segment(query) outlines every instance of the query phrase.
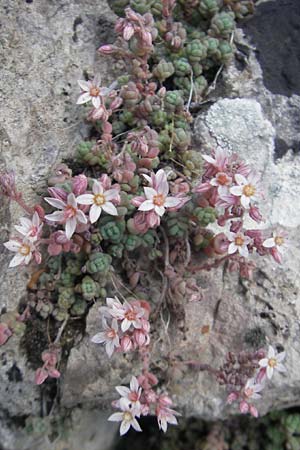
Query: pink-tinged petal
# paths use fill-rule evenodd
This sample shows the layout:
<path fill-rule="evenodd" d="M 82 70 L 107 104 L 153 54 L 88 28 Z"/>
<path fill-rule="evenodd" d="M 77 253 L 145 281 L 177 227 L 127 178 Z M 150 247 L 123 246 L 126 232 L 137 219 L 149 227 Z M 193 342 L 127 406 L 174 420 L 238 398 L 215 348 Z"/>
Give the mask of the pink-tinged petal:
<path fill-rule="evenodd" d="M 133 418 L 131 423 L 133 428 L 134 428 L 135 431 L 142 432 L 142 430 L 138 422 L 135 418 Z"/>
<path fill-rule="evenodd" d="M 249 410 L 251 415 L 256 418 L 258 418 L 259 414 L 258 415 L 258 410 L 252 405 L 251 405 Z"/>
<path fill-rule="evenodd" d="M 119 192 L 115 189 L 112 189 L 108 190 L 104 193 L 105 197 L 106 200 L 109 201 L 118 197 L 119 196 Z"/>
<path fill-rule="evenodd" d="M 167 208 L 174 207 L 178 206 L 181 202 L 181 199 L 179 198 L 171 197 L 167 197 L 165 200 L 164 206 Z"/>
<path fill-rule="evenodd" d="M 177 425 L 178 423 L 176 417 L 174 415 L 170 415 L 169 417 L 168 415 L 168 423 L 172 424 L 173 425 Z"/>
<path fill-rule="evenodd" d="M 284 373 L 288 371 L 287 370 L 283 364 L 279 363 L 276 365 L 276 369 L 280 372 Z"/>
<path fill-rule="evenodd" d="M 84 80 L 78 80 L 78 82 L 77 80 L 78 84 L 82 90 L 88 92 L 90 88 L 90 86 L 88 82 Z"/>
<path fill-rule="evenodd" d="M 52 206 L 59 209 L 64 209 L 66 205 L 63 201 L 56 198 L 46 197 L 43 199 Z"/>
<path fill-rule="evenodd" d="M 123 420 L 123 413 L 119 412 L 117 412 L 113 414 L 106 420 L 111 421 L 118 422 Z"/>
<path fill-rule="evenodd" d="M 212 186 L 219 186 L 219 184 L 216 178 L 215 178 L 211 180 L 210 180 L 209 184 Z"/>
<path fill-rule="evenodd" d="M 106 341 L 106 336 L 105 332 L 100 332 L 98 333 L 91 338 L 91 342 L 98 344 L 100 344 Z"/>
<path fill-rule="evenodd" d="M 271 379 L 273 375 L 274 370 L 272 366 L 271 368 L 268 364 L 267 369 L 267 373 L 266 371 L 268 379 Z"/>
<path fill-rule="evenodd" d="M 106 344 L 105 349 L 106 347 L 106 352 L 109 358 L 111 358 L 114 352 L 114 345 L 112 341 L 107 341 Z"/>
<path fill-rule="evenodd" d="M 167 180 L 167 176 L 164 170 L 163 169 L 159 169 L 155 175 L 155 189 L 156 189 L 161 193 L 166 190 L 166 186 L 168 190 L 167 191 L 164 195 L 167 195 L 169 189 Z"/>
<path fill-rule="evenodd" d="M 242 175 L 240 174 L 235 174 L 235 180 L 238 184 L 244 186 L 242 185 L 247 185 L 248 183 L 247 179 Z"/>
<path fill-rule="evenodd" d="M 130 387 L 131 391 L 138 391 L 139 387 L 139 384 L 137 378 L 134 376 L 132 376 L 130 383 Z"/>
<path fill-rule="evenodd" d="M 113 319 L 112 322 L 111 327 L 114 331 L 118 331 L 118 323 L 116 319 Z"/>
<path fill-rule="evenodd" d="M 57 369 L 53 368 L 54 369 L 49 369 L 48 371 L 48 375 L 53 378 L 57 378 L 56 379 L 60 377 L 61 375 L 61 374 Z"/>
<path fill-rule="evenodd" d="M 231 194 L 237 196 L 241 196 L 243 192 L 243 187 L 239 186 L 234 186 L 229 189 L 229 190 Z"/>
<path fill-rule="evenodd" d="M 157 195 L 157 191 L 154 189 L 150 187 L 144 187 L 144 189 L 145 195 L 147 200 L 152 200 L 153 198 L 153 197 Z"/>
<path fill-rule="evenodd" d="M 24 256 L 20 254 L 16 254 L 10 262 L 9 265 L 9 267 L 15 267 L 23 263 L 25 259 L 25 257 Z"/>
<path fill-rule="evenodd" d="M 118 214 L 116 207 L 110 202 L 107 202 L 102 205 L 102 209 L 107 213 L 114 216 L 117 216 Z"/>
<path fill-rule="evenodd" d="M 131 423 L 131 422 L 126 421 L 122 421 L 120 428 L 120 435 L 122 436 L 127 433 L 130 427 Z"/>
<path fill-rule="evenodd" d="M 37 223 L 34 223 L 34 220 L 31 221 L 31 220 L 25 217 L 21 217 L 20 220 L 21 225 L 26 228 L 30 228 L 32 225 L 32 223 L 36 226 L 40 225 L 39 224 L 39 219 Z M 34 213 L 33 218 L 34 219 L 37 214 L 37 218 L 38 217 L 37 213 Z"/>
<path fill-rule="evenodd" d="M 269 359 L 274 358 L 275 358 L 276 352 L 274 348 L 270 345 L 269 344 L 268 351 L 268 357 Z"/>
<path fill-rule="evenodd" d="M 94 203 L 94 195 L 90 194 L 85 194 L 78 196 L 76 199 L 78 204 L 86 205 L 90 205 Z"/>
<path fill-rule="evenodd" d="M 262 245 L 263 245 L 263 247 L 267 248 L 271 248 L 276 246 L 275 239 L 273 238 L 269 238 L 265 240 Z"/>
<path fill-rule="evenodd" d="M 85 224 L 87 223 L 87 219 L 85 215 L 82 211 L 78 209 L 76 213 L 76 218 L 78 221 L 79 222 Z"/>
<path fill-rule="evenodd" d="M 216 162 L 215 159 L 210 156 L 206 155 L 202 155 L 202 158 L 207 162 L 210 164 L 215 165 Z"/>
<path fill-rule="evenodd" d="M 97 109 L 100 107 L 101 103 L 100 97 L 98 95 L 97 97 L 93 96 L 92 98 L 92 102 L 93 106 Z"/>
<path fill-rule="evenodd" d="M 81 94 L 78 99 L 76 103 L 77 104 L 83 104 L 89 102 L 91 100 L 91 96 L 90 96 L 89 92 L 84 92 L 86 93 Z"/>
<path fill-rule="evenodd" d="M 121 396 L 122 397 L 128 397 L 128 393 L 129 395 L 130 393 L 131 392 L 129 388 L 124 386 L 116 386 L 115 388 L 117 391 Z"/>
<path fill-rule="evenodd" d="M 73 208 L 77 208 L 77 203 L 76 198 L 74 194 L 75 193 L 71 193 L 69 194 L 68 195 L 67 200 L 67 204 L 72 206 Z"/>
<path fill-rule="evenodd" d="M 259 361 L 259 366 L 262 367 L 267 367 L 268 365 L 268 360 L 269 362 L 268 358 L 264 358 Z"/>
<path fill-rule="evenodd" d="M 261 395 L 257 393 L 254 392 L 251 397 L 251 398 L 255 400 L 256 399 L 262 398 L 261 397 Z"/>
<path fill-rule="evenodd" d="M 26 257 L 25 255 L 24 262 L 26 265 L 29 264 L 30 260 L 31 262 L 32 257 L 32 253 L 29 253 Z"/>
<path fill-rule="evenodd" d="M 245 246 L 238 246 L 238 251 L 240 255 L 246 258 L 249 256 L 249 252 L 247 247 Z"/>
<path fill-rule="evenodd" d="M 251 201 L 250 197 L 249 197 L 242 195 L 241 198 L 241 205 L 246 209 L 248 209 L 250 204 L 250 199 Z"/>
<path fill-rule="evenodd" d="M 147 180 L 149 184 L 152 185 L 152 178 L 149 176 L 145 174 L 142 174 L 143 176 L 146 180 L 146 182 Z"/>
<path fill-rule="evenodd" d="M 165 213 L 165 209 L 164 206 L 160 206 L 154 205 L 154 209 L 156 214 L 157 214 L 161 217 Z"/>
<path fill-rule="evenodd" d="M 278 362 L 282 362 L 285 358 L 286 356 L 286 352 L 284 352 L 286 351 L 282 352 L 278 354 L 277 354 L 276 358 Z"/>
<path fill-rule="evenodd" d="M 72 218 L 67 220 L 66 222 L 65 229 L 65 233 L 67 238 L 70 239 L 74 233 L 76 228 L 77 222 L 75 217 Z"/>
<path fill-rule="evenodd" d="M 54 212 L 45 216 L 45 219 L 50 221 L 59 222 L 63 222 L 64 220 L 64 213 L 62 212 L 57 211 L 55 212 Z"/>
<path fill-rule="evenodd" d="M 233 242 L 229 244 L 228 249 L 228 254 L 231 255 L 229 254 L 233 254 L 237 251 L 237 247 Z"/>
<path fill-rule="evenodd" d="M 102 208 L 98 206 L 95 204 L 93 204 L 90 209 L 89 214 L 89 218 L 91 223 L 95 223 L 99 218 L 101 214 Z"/>
<path fill-rule="evenodd" d="M 139 206 L 138 210 L 141 211 L 149 211 L 154 209 L 154 205 L 152 200 L 146 200 Z"/>
<path fill-rule="evenodd" d="M 130 320 L 129 322 L 127 318 L 126 318 L 122 321 L 121 325 L 121 329 L 124 333 L 125 332 L 130 328 L 131 324 Z"/>
<path fill-rule="evenodd" d="M 40 368 L 36 370 L 35 375 L 35 384 L 40 385 L 47 379 L 48 375 L 48 371 L 42 368 Z"/>
<path fill-rule="evenodd" d="M 93 186 L 92 190 L 95 195 L 102 194 L 103 194 L 103 187 L 101 183 L 99 183 L 96 179 L 93 184 Z"/>
<path fill-rule="evenodd" d="M 15 252 L 17 252 L 22 245 L 19 241 L 14 240 L 10 240 L 2 244 L 9 250 Z"/>
<path fill-rule="evenodd" d="M 37 227 L 40 225 L 40 220 L 39 216 L 37 212 L 36 211 L 33 215 L 32 220 L 33 225 Z"/>

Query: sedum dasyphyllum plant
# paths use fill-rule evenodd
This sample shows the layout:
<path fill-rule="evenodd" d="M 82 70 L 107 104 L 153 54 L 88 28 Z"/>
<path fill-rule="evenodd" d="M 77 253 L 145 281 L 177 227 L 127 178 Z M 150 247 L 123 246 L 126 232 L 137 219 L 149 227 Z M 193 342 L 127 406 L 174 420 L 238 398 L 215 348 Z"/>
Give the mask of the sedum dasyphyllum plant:
<path fill-rule="evenodd" d="M 75 173 L 65 164 L 60 164 L 48 180 L 48 193 L 34 206 L 27 205 L 18 191 L 12 173 L 2 174 L 0 179 L 1 193 L 21 206 L 26 212 L 15 227 L 16 232 L 4 246 L 14 254 L 9 267 L 38 265 L 28 285 L 28 303 L 21 313 L 6 313 L 1 317 L 0 344 L 5 344 L 12 334 L 24 332 L 25 322 L 50 321 L 56 333 L 42 353 L 40 366 L 36 371 L 35 383 L 42 384 L 48 378 L 59 378 L 63 331 L 76 319 L 84 318 L 95 301 L 100 305 L 101 326 L 91 342 L 104 345 L 108 358 L 118 357 L 118 353 L 137 352 L 142 361 L 142 372 L 131 376 L 130 387 L 116 386 L 120 399 L 112 402 L 117 411 L 108 420 L 121 422 L 120 433 L 125 434 L 131 426 L 141 432 L 138 417 L 155 413 L 160 428 L 165 432 L 168 424 L 176 424 L 178 413 L 172 408 L 172 401 L 159 385 L 158 375 L 151 366 L 151 325 L 165 306 L 176 315 L 186 300 L 200 301 L 203 297 L 195 275 L 201 270 L 210 270 L 227 260 L 230 271 L 238 271 L 242 277 L 251 277 L 254 267 L 251 254 L 270 255 L 280 264 L 286 235 L 279 229 L 271 235 L 269 231 L 248 228 L 244 221 L 249 217 L 258 224 L 263 220 L 257 203 L 262 195 L 258 175 L 235 154 L 230 154 L 222 148 L 213 149 L 210 155 L 202 155 L 192 142 L 193 114 L 206 99 L 215 82 L 214 78 L 233 53 L 233 33 L 236 19 L 252 12 L 253 2 L 244 0 L 151 0 L 118 0 L 111 2 L 113 10 L 121 16 L 115 24 L 116 43 L 102 46 L 99 50 L 102 55 L 109 55 L 123 73 L 108 87 L 103 86 L 99 77 L 78 81 L 81 91 L 77 103 L 87 108 L 87 120 L 94 126 L 93 138 L 80 144 L 75 159 Z M 260 396 L 266 380 L 271 378 L 274 371 L 283 371 L 284 352 L 278 354 L 271 345 L 268 352 L 261 348 L 254 352 L 229 353 L 226 361 L 220 369 L 205 367 L 228 392 L 227 403 L 239 402 L 239 411 L 257 416 L 258 412 L 252 402 Z M 151 283 L 162 282 L 160 298 L 151 301 Z M 209 225 L 217 222 L 220 231 L 216 232 Z"/>

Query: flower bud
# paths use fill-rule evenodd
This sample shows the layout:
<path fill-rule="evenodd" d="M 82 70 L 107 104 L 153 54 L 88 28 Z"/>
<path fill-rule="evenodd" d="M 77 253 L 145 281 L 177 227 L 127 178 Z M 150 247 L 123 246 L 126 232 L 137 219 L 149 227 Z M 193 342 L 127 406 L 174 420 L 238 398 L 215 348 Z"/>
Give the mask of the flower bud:
<path fill-rule="evenodd" d="M 133 348 L 133 344 L 130 337 L 128 335 L 124 335 L 121 339 L 120 344 L 120 348 L 121 346 L 122 351 L 126 353 L 131 351 Z"/>
<path fill-rule="evenodd" d="M 77 196 L 78 195 L 84 194 L 86 190 L 88 185 L 88 181 L 87 177 L 83 174 L 82 174 L 75 176 L 73 179 L 72 185 L 72 189 L 73 193 Z"/>
<path fill-rule="evenodd" d="M 98 50 L 101 54 L 105 55 L 109 55 L 113 54 L 115 50 L 113 46 L 111 45 L 105 45 L 101 46 Z"/>
<path fill-rule="evenodd" d="M 248 413 L 249 409 L 249 404 L 245 401 L 244 400 L 240 403 L 239 408 L 241 413 L 244 414 Z"/>

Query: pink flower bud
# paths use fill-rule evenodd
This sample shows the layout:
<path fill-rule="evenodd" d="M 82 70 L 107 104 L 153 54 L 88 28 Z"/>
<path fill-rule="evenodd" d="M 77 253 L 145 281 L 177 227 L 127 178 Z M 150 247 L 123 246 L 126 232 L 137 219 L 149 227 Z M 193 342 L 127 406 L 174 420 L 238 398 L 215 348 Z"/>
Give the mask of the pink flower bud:
<path fill-rule="evenodd" d="M 121 105 L 123 101 L 124 100 L 120 97 L 116 97 L 112 102 L 110 105 L 110 108 L 112 111 L 119 108 Z"/>
<path fill-rule="evenodd" d="M 161 407 L 171 407 L 172 405 L 172 401 L 169 396 L 168 396 L 165 394 L 161 395 L 160 394 L 158 401 Z"/>
<path fill-rule="evenodd" d="M 97 50 L 102 54 L 105 55 L 111 55 L 115 50 L 113 46 L 111 45 L 104 45 L 102 46 Z"/>
<path fill-rule="evenodd" d="M 150 212 L 146 213 L 146 220 L 148 224 L 151 228 L 155 228 L 160 225 L 160 217 L 153 211 L 148 211 Z"/>
<path fill-rule="evenodd" d="M 41 356 L 42 361 L 46 363 L 47 363 L 48 366 L 55 366 L 57 362 L 57 356 L 56 352 L 51 351 L 47 350 L 49 351 L 44 351 Z"/>
<path fill-rule="evenodd" d="M 38 204 L 34 206 L 34 211 L 37 212 L 38 215 L 41 220 L 44 220 L 45 214 L 44 208 L 40 205 Z"/>
<path fill-rule="evenodd" d="M 59 378 L 61 374 L 60 373 L 57 369 L 53 368 L 52 368 L 48 370 L 48 375 L 53 378 Z"/>
<path fill-rule="evenodd" d="M 14 194 L 16 190 L 15 181 L 15 177 L 13 172 L 6 172 L 0 175 L 0 191 L 2 191 L 5 195 L 9 196 Z"/>
<path fill-rule="evenodd" d="M 65 232 L 61 230 L 52 234 L 53 238 L 54 236 L 54 241 L 59 244 L 65 244 L 69 242 L 69 240 L 66 236 Z"/>
<path fill-rule="evenodd" d="M 124 40 L 129 41 L 134 34 L 135 31 L 133 26 L 129 23 L 125 26 L 125 27 L 123 31 L 123 36 Z"/>
<path fill-rule="evenodd" d="M 124 335 L 121 340 L 120 343 L 120 344 L 122 351 L 126 353 L 131 351 L 133 348 L 133 344 L 130 337 L 128 335 Z"/>
<path fill-rule="evenodd" d="M 66 202 L 67 201 L 68 193 L 63 189 L 55 187 L 50 187 L 49 186 L 48 191 L 51 196 L 52 197 Z"/>
<path fill-rule="evenodd" d="M 243 414 L 247 414 L 249 410 L 249 404 L 245 401 L 244 400 L 240 403 L 239 408 L 241 413 Z"/>
<path fill-rule="evenodd" d="M 6 323 L 0 323 L 0 346 L 6 343 L 6 342 L 9 338 L 13 334 Z"/>
<path fill-rule="evenodd" d="M 270 250 L 270 252 L 273 258 L 277 263 L 281 264 L 282 262 L 282 257 L 277 248 L 276 247 L 272 247 Z"/>
<path fill-rule="evenodd" d="M 36 263 L 36 264 L 40 264 L 42 260 L 42 256 L 40 252 L 36 251 L 33 254 L 34 259 Z"/>
<path fill-rule="evenodd" d="M 133 273 L 129 278 L 129 281 L 131 288 L 135 288 L 136 287 L 138 283 L 140 278 L 140 273 L 138 272 Z"/>
<path fill-rule="evenodd" d="M 261 368 L 256 378 L 256 382 L 259 384 L 261 384 L 266 377 L 266 368 Z"/>
<path fill-rule="evenodd" d="M 259 414 L 258 415 L 258 410 L 252 405 L 250 405 L 249 413 L 250 411 L 250 413 L 253 417 L 257 418 Z"/>
<path fill-rule="evenodd" d="M 262 220 L 262 216 L 258 208 L 254 206 L 251 206 L 249 210 L 249 214 L 252 219 L 258 223 L 260 223 Z"/>
<path fill-rule="evenodd" d="M 147 391 L 146 391 L 145 395 L 147 403 L 156 403 L 157 401 L 157 396 L 155 392 L 151 389 Z"/>
<path fill-rule="evenodd" d="M 77 196 L 78 195 L 84 194 L 86 190 L 88 185 L 88 181 L 87 177 L 83 174 L 82 174 L 75 176 L 73 179 L 72 185 L 72 189 L 73 193 Z"/>
<path fill-rule="evenodd" d="M 158 96 L 162 98 L 164 98 L 166 94 L 166 89 L 167 88 L 163 87 L 162 88 L 161 87 L 157 93 Z"/>
<path fill-rule="evenodd" d="M 233 392 L 229 394 L 226 401 L 229 404 L 231 404 L 237 400 L 239 396 L 238 393 L 234 392 Z"/>
<path fill-rule="evenodd" d="M 236 221 L 232 221 L 230 227 L 230 231 L 233 233 L 238 233 L 241 229 L 243 225 L 242 221 L 238 220 Z"/>
<path fill-rule="evenodd" d="M 102 124 L 102 129 L 103 133 L 107 134 L 111 134 L 112 132 L 112 127 L 111 123 L 107 122 L 106 122 Z"/>
<path fill-rule="evenodd" d="M 135 329 L 133 335 L 133 337 L 137 345 L 141 347 L 143 346 L 146 340 L 146 337 L 143 331 L 139 329 Z"/>
<path fill-rule="evenodd" d="M 40 368 L 36 370 L 35 375 L 35 384 L 40 385 L 48 378 L 48 371 L 42 368 Z"/>
<path fill-rule="evenodd" d="M 225 234 L 224 233 L 220 233 L 214 237 L 212 242 L 213 248 L 216 253 L 221 255 L 227 252 L 229 243 L 227 238 Z"/>

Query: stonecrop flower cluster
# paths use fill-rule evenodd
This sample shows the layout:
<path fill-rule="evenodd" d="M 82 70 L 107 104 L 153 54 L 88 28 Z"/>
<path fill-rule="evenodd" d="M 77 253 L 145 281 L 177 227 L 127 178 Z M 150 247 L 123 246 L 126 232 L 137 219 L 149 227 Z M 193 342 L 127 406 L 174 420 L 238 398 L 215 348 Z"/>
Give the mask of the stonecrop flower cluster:
<path fill-rule="evenodd" d="M 236 357 L 229 353 L 228 360 L 218 374 L 218 381 L 222 384 L 226 384 L 230 392 L 227 398 L 227 403 L 231 404 L 236 401 L 239 402 L 239 409 L 242 414 L 250 413 L 253 417 L 258 417 L 258 409 L 252 404 L 253 400 L 257 400 L 261 398 L 261 391 L 265 388 L 267 380 L 270 380 L 273 376 L 275 371 L 282 372 L 286 372 L 286 369 L 282 363 L 286 355 L 284 351 L 279 353 L 270 344 L 267 355 L 263 349 L 253 354 L 249 353 L 242 353 Z M 237 363 L 240 367 L 237 371 Z M 249 374 L 253 375 L 249 378 Z"/>
<path fill-rule="evenodd" d="M 48 187 L 40 202 L 32 206 L 27 205 L 17 188 L 12 172 L 0 175 L 0 194 L 18 203 L 26 213 L 15 227 L 16 233 L 3 245 L 14 254 L 9 267 L 38 265 L 28 284 L 28 303 L 14 314 L 1 316 L 0 326 L 0 345 L 4 345 L 12 335 L 24 331 L 24 322 L 37 320 L 48 336 L 48 346 L 41 355 L 42 363 L 36 370 L 36 385 L 60 377 L 60 362 L 64 355 L 62 335 L 73 318 L 85 324 L 85 317 L 96 301 L 100 305 L 101 325 L 91 340 L 94 344 L 103 344 L 109 358 L 135 351 L 143 362 L 143 369 L 137 377 L 131 375 L 130 387 L 115 387 L 121 398 L 112 403 L 118 411 L 108 419 L 121 422 L 120 433 L 125 434 L 131 426 L 140 432 L 139 417 L 155 413 L 160 430 L 166 431 L 168 424 L 176 424 L 178 413 L 173 409 L 171 398 L 158 386 L 158 379 L 151 366 L 151 322 L 155 322 L 163 307 L 169 307 L 173 315 L 178 315 L 186 300 L 197 301 L 203 298 L 196 272 L 212 269 L 228 260 L 230 270 L 237 270 L 242 277 L 251 277 L 255 265 L 249 257 L 255 253 L 261 256 L 270 255 L 281 264 L 286 237 L 282 230 L 271 231 L 247 226 L 248 218 L 259 224 L 263 220 L 257 202 L 262 196 L 259 175 L 236 155 L 221 148 L 212 149 L 211 155 L 203 155 L 193 144 L 191 127 L 193 116 L 209 92 L 207 74 L 220 69 L 233 54 L 232 36 L 236 18 L 251 12 L 250 1 L 218 2 L 211 0 L 176 1 L 172 0 L 117 0 L 112 3 L 113 10 L 121 16 L 115 24 L 116 42 L 99 48 L 100 53 L 116 60 L 123 73 L 106 88 L 98 75 L 78 82 L 81 91 L 77 103 L 87 108 L 87 118 L 93 128 L 90 138 L 79 145 L 75 162 L 59 164 L 49 178 Z M 239 401 L 240 411 L 258 415 L 251 401 L 259 396 L 266 379 L 271 377 L 274 370 L 283 371 L 284 353 L 277 354 L 271 346 L 267 356 L 262 349 L 253 354 L 230 355 L 216 378 L 230 390 L 228 402 Z M 160 284 L 160 298 L 153 297 L 151 286 Z M 215 232 L 208 225 L 218 223 L 222 231 Z M 195 27 L 201 22 L 201 31 Z"/>

